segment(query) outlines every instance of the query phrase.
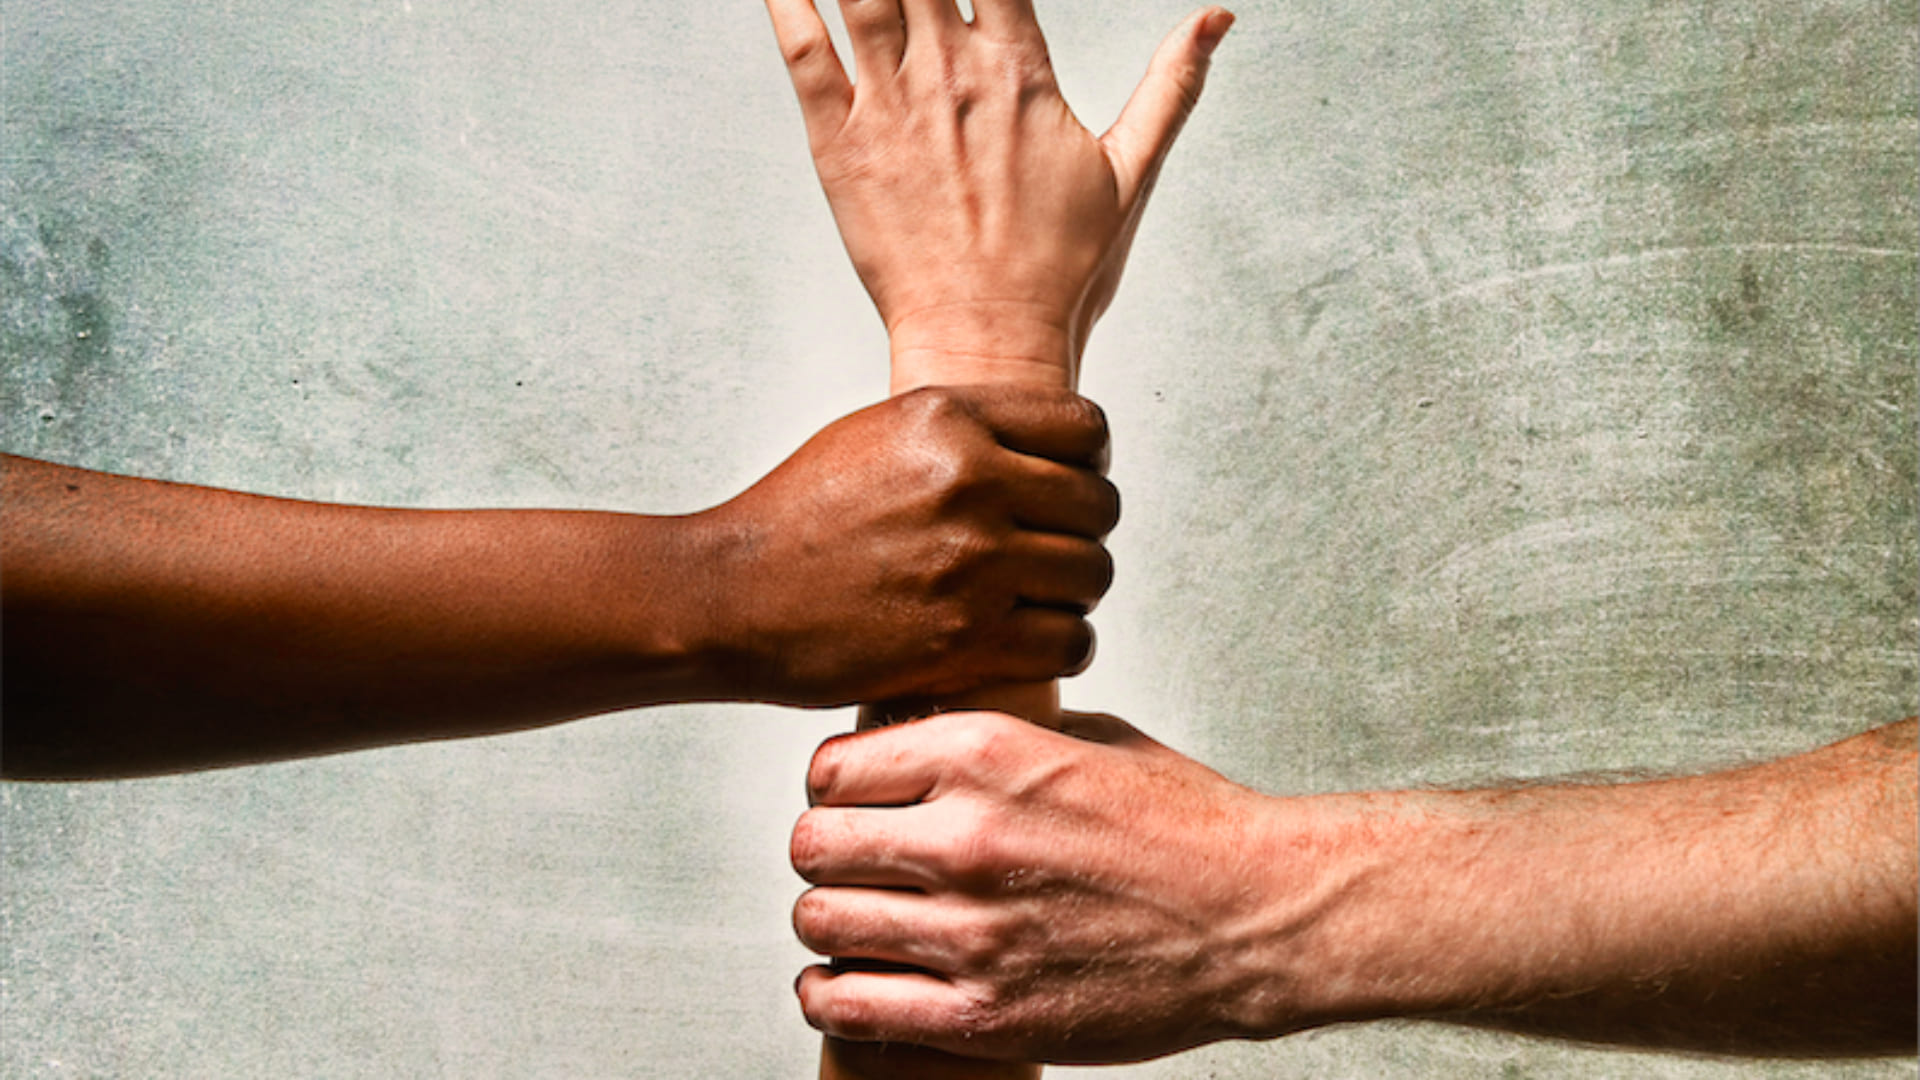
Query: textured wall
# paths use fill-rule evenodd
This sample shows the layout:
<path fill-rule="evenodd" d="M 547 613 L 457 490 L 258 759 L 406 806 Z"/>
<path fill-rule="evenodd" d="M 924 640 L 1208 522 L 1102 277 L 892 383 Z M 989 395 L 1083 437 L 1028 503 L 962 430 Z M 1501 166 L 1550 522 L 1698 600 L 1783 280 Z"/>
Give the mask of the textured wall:
<path fill-rule="evenodd" d="M 1118 303 L 1090 349 L 1086 389 L 1110 408 L 1129 518 L 1113 542 L 1123 575 L 1101 617 L 1103 663 L 1068 690 L 1070 704 L 1116 710 L 1237 778 L 1279 793 L 1593 770 L 1697 768 L 1805 748 L 1916 711 L 1916 177 L 1916 3 L 1804 0 L 1244 1 L 1205 101 L 1165 174 Z M 759 4 L 387 0 L 296 5 L 0 1 L 0 449 L 105 469 L 306 497 L 412 505 L 553 505 L 687 511 L 731 495 L 825 422 L 883 392 L 885 343 L 837 244 Z M 811 745 L 851 717 L 708 706 L 606 718 L 533 734 L 134 784 L 1 788 L 0 1073 L 10 1076 L 802 1076 L 815 1056 L 788 987 L 805 954 L 790 942 L 785 842 Z M 1911 1077 L 1912 1063 L 1810 1068 L 1629 1056 L 1418 1026 L 1379 1026 L 1206 1051 L 1117 1075 L 1167 1077 Z M 1158 36 L 1186 10 L 1172 0 L 1042 0 L 1067 95 L 1097 127 L 1113 116 Z"/>

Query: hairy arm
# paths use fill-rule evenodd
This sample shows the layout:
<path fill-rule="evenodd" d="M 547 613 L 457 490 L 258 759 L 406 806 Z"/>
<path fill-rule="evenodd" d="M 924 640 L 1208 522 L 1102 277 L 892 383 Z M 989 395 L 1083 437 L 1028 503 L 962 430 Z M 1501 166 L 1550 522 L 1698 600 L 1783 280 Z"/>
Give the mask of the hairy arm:
<path fill-rule="evenodd" d="M 1920 890 L 1915 721 L 1910 720 L 1782 761 L 1700 777 L 1601 787 L 1549 787 L 1439 796 L 1433 821 L 1421 821 L 1423 799 L 1413 796 L 1415 833 L 1431 835 L 1435 866 L 1420 906 L 1445 911 L 1455 895 L 1487 895 L 1482 919 L 1457 918 L 1449 965 L 1456 973 L 1452 990 L 1464 1022 L 1579 1040 L 1723 1054 L 1805 1056 L 1914 1052 L 1916 1032 L 1916 895 Z M 1481 943 L 1506 960 L 1497 966 L 1472 956 Z M 1528 882 L 1528 891 L 1495 888 L 1501 880 Z"/>
<path fill-rule="evenodd" d="M 977 713 L 928 720 L 911 741 L 881 731 L 827 743 L 810 775 L 817 803 L 794 830 L 795 866 L 814 884 L 795 910 L 801 938 L 822 954 L 912 965 L 904 973 L 810 968 L 799 985 L 804 1010 L 815 1024 L 843 1036 L 921 1042 L 985 1056 L 1093 1061 L 1140 1060 L 1222 1038 L 1268 1038 L 1330 1023 L 1422 1017 L 1592 1042 L 1737 1055 L 1824 1056 L 1914 1052 L 1916 946 L 1916 734 L 1913 720 L 1778 762 L 1691 778 L 1604 786 L 1544 785 L 1493 791 L 1373 793 L 1273 799 L 1236 786 L 1111 718 L 1077 717 L 1080 740 Z"/>
<path fill-rule="evenodd" d="M 1333 939 L 1356 942 L 1376 963 L 1338 974 L 1365 1019 L 1371 997 L 1390 1014 L 1427 1015 L 1576 1040 L 1727 1054 L 1806 1056 L 1913 1051 L 1915 1045 L 1916 807 L 1915 724 L 1909 721 L 1779 762 L 1692 778 L 1606 786 L 1541 786 L 1499 791 L 1401 795 L 1390 800 L 1386 829 L 1408 861 L 1371 867 L 1360 894 L 1385 922 L 1363 925 L 1357 907 L 1328 927 Z M 1357 824 L 1378 811 L 1364 802 L 1345 812 Z M 1415 932 L 1390 942 L 1379 931 L 1388 922 Z"/>
<path fill-rule="evenodd" d="M 827 706 L 880 694 L 939 692 L 1003 678 L 1049 678 L 1085 662 L 1092 636 L 1083 616 L 1110 583 L 1111 564 L 1099 541 L 1117 517 L 1117 496 L 1096 470 L 1105 448 L 1105 423 L 1093 405 L 1066 392 L 950 389 L 902 398 L 839 420 L 739 498 L 700 514 L 675 517 L 552 511 L 417 511 L 311 503 L 105 474 L 0 456 L 0 615 L 5 633 L 0 768 L 11 779 L 123 776 L 270 760 L 401 742 L 511 731 L 605 711 L 675 701 L 731 699 Z"/>

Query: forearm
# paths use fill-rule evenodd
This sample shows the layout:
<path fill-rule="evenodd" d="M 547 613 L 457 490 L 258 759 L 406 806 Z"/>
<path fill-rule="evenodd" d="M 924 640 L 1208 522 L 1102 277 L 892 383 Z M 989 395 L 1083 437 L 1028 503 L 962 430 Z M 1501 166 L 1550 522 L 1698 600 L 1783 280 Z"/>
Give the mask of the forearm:
<path fill-rule="evenodd" d="M 1415 1016 L 1591 1041 L 1717 1053 L 1810 1056 L 1913 1051 L 1915 1035 L 1916 816 L 1914 726 L 1910 721 L 1779 763 L 1689 779 L 1601 787 L 1553 786 L 1494 792 L 1414 793 L 1309 799 L 1316 823 L 1308 842 L 1333 854 L 1313 888 L 1293 886 L 1292 935 L 1271 966 L 1282 974 L 1271 1001 L 1310 999 L 1290 1021 L 1270 1013 L 1268 1034 L 1316 1023 Z M 1282 846 L 1300 851 L 1301 834 L 1290 834 Z"/>
<path fill-rule="evenodd" d="M 0 599 L 4 604 L 4 773 L 11 777 L 115 776 L 259 761 L 401 742 L 512 730 L 624 707 L 714 696 L 714 676 L 705 666 L 703 594 L 689 519 L 547 511 L 412 511 L 318 504 L 119 477 L 7 457 L 0 503 Z"/>

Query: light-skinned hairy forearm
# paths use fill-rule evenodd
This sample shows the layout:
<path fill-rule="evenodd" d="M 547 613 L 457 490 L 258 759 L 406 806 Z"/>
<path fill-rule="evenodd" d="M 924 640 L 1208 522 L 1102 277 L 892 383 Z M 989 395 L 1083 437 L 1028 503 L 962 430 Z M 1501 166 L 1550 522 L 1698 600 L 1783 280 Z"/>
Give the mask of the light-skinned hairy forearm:
<path fill-rule="evenodd" d="M 926 1043 L 978 1056 L 1096 1062 L 1149 1058 L 1222 1038 L 1262 1039 L 1341 1022 L 1420 1017 L 1600 1043 L 1733 1055 L 1828 1056 L 1913 1052 L 1915 1042 L 1916 730 L 1912 720 L 1777 762 L 1687 778 L 1615 785 L 1539 784 L 1501 790 L 1381 792 L 1273 799 L 1231 783 L 1110 717 L 1069 717 L 1076 739 L 987 714 L 953 714 L 924 721 L 912 740 L 881 731 L 828 742 L 809 774 L 816 806 L 795 826 L 794 864 L 814 886 L 795 909 L 801 939 L 821 954 L 907 964 L 925 973 L 809 969 L 799 987 L 809 1020 L 835 1035 Z"/>
<path fill-rule="evenodd" d="M 1501 791 L 1401 795 L 1396 815 L 1407 862 L 1387 868 L 1368 895 L 1385 917 L 1419 930 L 1413 939 L 1369 941 L 1376 964 L 1355 983 L 1414 998 L 1393 1012 L 1434 1011 L 1445 1019 L 1584 1041 L 1732 1055 L 1811 1056 L 1913 1052 L 1915 1047 L 1917 851 L 1915 722 L 1909 720 L 1781 761 L 1697 777 L 1607 786 L 1540 786 Z M 1369 931 L 1356 920 L 1344 932 L 1362 941 Z"/>

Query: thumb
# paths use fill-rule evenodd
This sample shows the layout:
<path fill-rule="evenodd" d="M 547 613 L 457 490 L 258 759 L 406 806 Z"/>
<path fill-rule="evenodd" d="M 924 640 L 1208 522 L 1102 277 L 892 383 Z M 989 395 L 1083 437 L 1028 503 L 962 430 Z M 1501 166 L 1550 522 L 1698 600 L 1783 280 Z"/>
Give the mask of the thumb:
<path fill-rule="evenodd" d="M 1233 24 L 1234 16 L 1223 8 L 1210 7 L 1192 14 L 1159 45 L 1143 78 L 1119 116 L 1101 140 L 1116 173 L 1121 207 L 1128 212 L 1151 186 L 1161 164 L 1202 91 L 1211 53 Z"/>

